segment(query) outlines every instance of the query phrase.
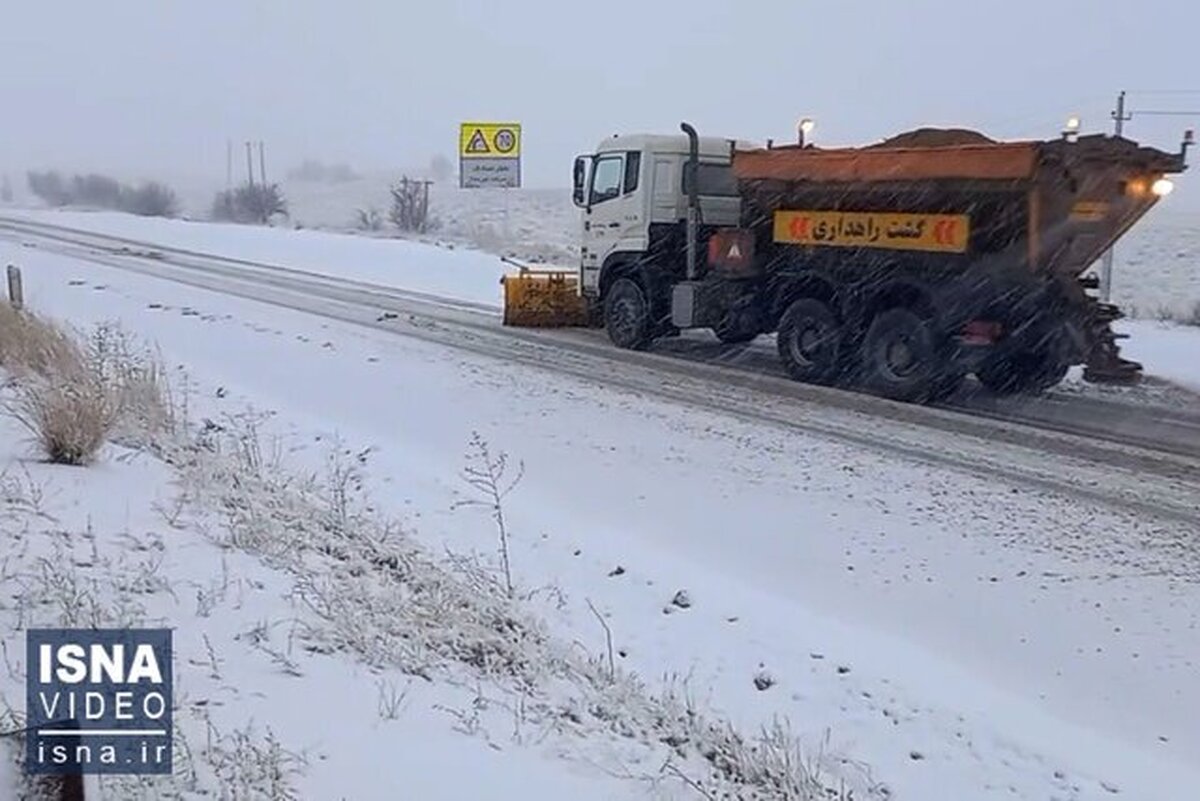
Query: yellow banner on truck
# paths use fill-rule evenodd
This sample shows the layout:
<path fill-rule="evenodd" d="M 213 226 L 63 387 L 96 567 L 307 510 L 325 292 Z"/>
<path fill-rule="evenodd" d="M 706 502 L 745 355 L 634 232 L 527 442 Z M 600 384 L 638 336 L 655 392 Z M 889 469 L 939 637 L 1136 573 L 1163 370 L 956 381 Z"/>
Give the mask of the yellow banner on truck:
<path fill-rule="evenodd" d="M 776 212 L 774 218 L 774 239 L 777 243 L 955 253 L 965 253 L 968 247 L 970 232 L 969 215 L 783 210 Z"/>

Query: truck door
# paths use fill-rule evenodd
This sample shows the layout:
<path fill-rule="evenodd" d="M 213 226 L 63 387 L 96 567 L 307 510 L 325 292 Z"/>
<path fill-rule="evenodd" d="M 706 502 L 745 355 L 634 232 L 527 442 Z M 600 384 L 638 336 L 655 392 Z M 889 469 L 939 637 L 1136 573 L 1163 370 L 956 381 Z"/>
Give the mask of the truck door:
<path fill-rule="evenodd" d="M 584 259 L 585 285 L 593 286 L 607 257 L 614 252 L 643 252 L 648 246 L 645 196 L 642 190 L 642 154 L 637 151 L 598 154 L 593 165 L 584 222 L 586 255 Z"/>
<path fill-rule="evenodd" d="M 659 156 L 654 159 L 653 198 L 651 222 L 666 223 L 676 223 L 680 217 L 679 203 L 680 192 L 677 188 L 679 181 L 675 178 L 677 158 L 663 157 Z"/>

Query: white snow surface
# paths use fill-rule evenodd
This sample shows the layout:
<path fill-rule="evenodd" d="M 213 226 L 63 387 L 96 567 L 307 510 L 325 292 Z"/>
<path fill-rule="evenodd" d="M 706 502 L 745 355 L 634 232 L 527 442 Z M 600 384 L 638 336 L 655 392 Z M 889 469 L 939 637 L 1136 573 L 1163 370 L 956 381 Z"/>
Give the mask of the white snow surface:
<path fill-rule="evenodd" d="M 514 268 L 501 262 L 499 257 L 477 250 L 467 250 L 451 244 L 440 247 L 399 239 L 379 239 L 348 234 L 228 224 L 203 223 L 157 218 L 142 218 L 115 212 L 25 211 L 14 216 L 168 246 L 286 266 L 332 276 L 422 291 L 456 299 L 500 305 L 500 276 Z"/>
<path fill-rule="evenodd" d="M 17 797 L 21 781 L 20 770 L 16 752 L 22 745 L 20 738 L 9 738 L 0 741 L 0 798 L 8 799 Z"/>
<path fill-rule="evenodd" d="M 1200 326 L 1183 326 L 1167 322 L 1158 322 L 1146 320 L 1123 320 L 1115 324 L 1115 330 L 1129 334 L 1130 338 L 1123 341 L 1122 355 L 1145 364 L 1147 374 L 1156 376 L 1200 393 Z"/>
<path fill-rule="evenodd" d="M 463 452 L 472 430 L 525 463 L 525 478 L 509 499 L 514 569 L 524 587 L 556 586 L 566 603 L 542 609 L 554 630 L 598 650 L 603 636 L 585 601 L 606 613 L 624 666 L 651 680 L 673 673 L 738 724 L 751 728 L 783 715 L 808 741 L 867 764 L 898 798 L 1167 798 L 1200 784 L 1200 693 L 1194 635 L 1200 603 L 1193 581 L 1145 567 L 1137 542 L 1163 532 L 1160 522 L 848 447 L 813 436 L 775 431 L 627 392 L 2 243 L 0 259 L 23 265 L 30 306 L 81 326 L 112 319 L 158 344 L 171 366 L 185 367 L 195 386 L 191 413 L 217 419 L 250 406 L 275 413 L 270 429 L 283 437 L 288 460 L 300 469 L 320 469 L 326 443 L 336 434 L 354 451 L 372 447 L 367 483 L 380 509 L 397 515 L 432 549 L 491 550 L 488 520 L 452 505 L 462 497 Z M 182 647 L 201 665 L 186 676 L 194 695 L 221 699 L 223 725 L 269 724 L 286 747 L 319 751 L 302 776 L 303 797 L 442 798 L 630 797 L 645 788 L 527 748 L 492 749 L 452 731 L 446 717 L 432 710 L 444 688 L 416 691 L 399 721 L 378 721 L 376 678 L 342 657 L 304 655 L 304 677 L 284 676 L 233 638 L 259 619 L 289 619 L 284 582 L 249 556 L 223 555 L 194 536 L 176 541 L 148 504 L 171 493 L 168 471 L 140 455 L 122 462 L 114 449 L 96 469 L 70 472 L 31 463 L 7 428 L 7 462 L 53 484 L 52 511 L 64 531 L 87 523 L 116 550 L 125 531 L 162 537 L 172 587 L 204 587 L 229 571 L 250 588 L 244 606 L 202 620 L 179 609 L 156 611 L 177 621 Z M 499 300 L 494 257 L 397 241 L 82 214 L 46 213 L 36 217 L 157 242 L 372 280 L 484 302 Z M 1194 331 L 1138 325 L 1148 367 L 1185 383 L 1197 380 Z M 206 680 L 205 633 L 223 660 L 221 679 Z M 678 589 L 688 589 L 693 606 L 666 614 Z M 372 779 L 349 794 L 338 782 L 348 774 Z M 778 684 L 760 693 L 751 679 L 765 669 Z"/>
<path fill-rule="evenodd" d="M 23 665 L 23 637 L 16 622 L 33 613 L 40 625 L 59 626 L 56 588 L 70 584 L 82 608 L 93 599 L 114 616 L 100 625 L 159 625 L 174 628 L 175 746 L 178 772 L 188 751 L 200 780 L 190 799 L 211 786 L 214 760 L 203 754 L 209 741 L 243 732 L 257 739 L 273 734 L 286 753 L 279 763 L 288 779 L 301 770 L 299 799 L 387 799 L 403 797 L 445 799 L 578 797 L 590 801 L 640 797 L 635 784 L 619 781 L 585 764 L 557 760 L 543 748 L 492 748 L 485 739 L 455 733 L 447 710 L 470 710 L 474 694 L 464 687 L 414 680 L 395 671 L 372 669 L 342 656 L 309 653 L 293 640 L 304 616 L 294 600 L 290 577 L 246 554 L 217 547 L 192 525 L 166 523 L 179 489 L 171 469 L 144 454 L 110 445 L 99 464 L 86 470 L 37 463 L 30 458 L 23 430 L 7 419 L 0 421 L 0 458 L 4 465 L 5 578 L 21 586 L 28 598 L 46 599 L 44 609 L 22 611 L 6 597 L 0 605 L 0 620 L 11 665 Z M 0 707 L 23 708 L 24 676 L 10 671 L 0 679 Z M 104 799 L 151 798 L 116 780 L 103 778 Z M 264 781 L 239 787 L 242 798 L 272 798 Z M 12 765 L 0 758 L 0 780 L 14 781 Z M 393 715 L 379 712 L 384 698 L 399 701 Z M 495 714 L 483 714 L 485 724 L 495 725 Z M 18 798 L 14 789 L 0 798 Z"/>

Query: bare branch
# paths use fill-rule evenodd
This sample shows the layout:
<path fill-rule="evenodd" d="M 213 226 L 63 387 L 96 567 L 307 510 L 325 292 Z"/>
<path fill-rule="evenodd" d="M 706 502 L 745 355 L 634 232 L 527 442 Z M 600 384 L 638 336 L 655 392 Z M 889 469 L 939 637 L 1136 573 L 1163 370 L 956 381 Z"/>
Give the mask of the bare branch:
<path fill-rule="evenodd" d="M 610 627 L 605 619 L 598 611 L 590 599 L 587 599 L 587 605 L 602 627 L 605 633 L 608 668 L 608 678 L 610 682 L 614 680 L 615 676 L 615 665 L 612 632 Z"/>

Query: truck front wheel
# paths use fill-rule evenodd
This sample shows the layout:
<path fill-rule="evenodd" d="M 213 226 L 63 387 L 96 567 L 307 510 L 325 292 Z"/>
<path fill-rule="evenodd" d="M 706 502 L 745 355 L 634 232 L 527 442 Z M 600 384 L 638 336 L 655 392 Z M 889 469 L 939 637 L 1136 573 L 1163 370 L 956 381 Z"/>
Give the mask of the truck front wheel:
<path fill-rule="evenodd" d="M 792 303 L 781 318 L 777 339 L 779 356 L 789 375 L 797 380 L 811 383 L 828 384 L 836 380 L 840 372 L 840 355 L 842 339 L 842 329 L 831 310 L 822 302 L 809 298 L 802 298 Z"/>
<path fill-rule="evenodd" d="M 863 343 L 862 360 L 865 381 L 868 387 L 889 398 L 906 401 L 924 401 L 930 398 L 939 376 L 938 354 L 934 334 L 926 320 L 906 308 L 894 308 L 880 313 L 871 323 Z"/>
<path fill-rule="evenodd" d="M 649 301 L 642 287 L 632 279 L 622 278 L 615 281 L 609 290 L 604 302 L 604 320 L 606 330 L 611 341 L 620 348 L 639 350 L 648 346 L 651 340 L 650 330 L 651 326 Z"/>

